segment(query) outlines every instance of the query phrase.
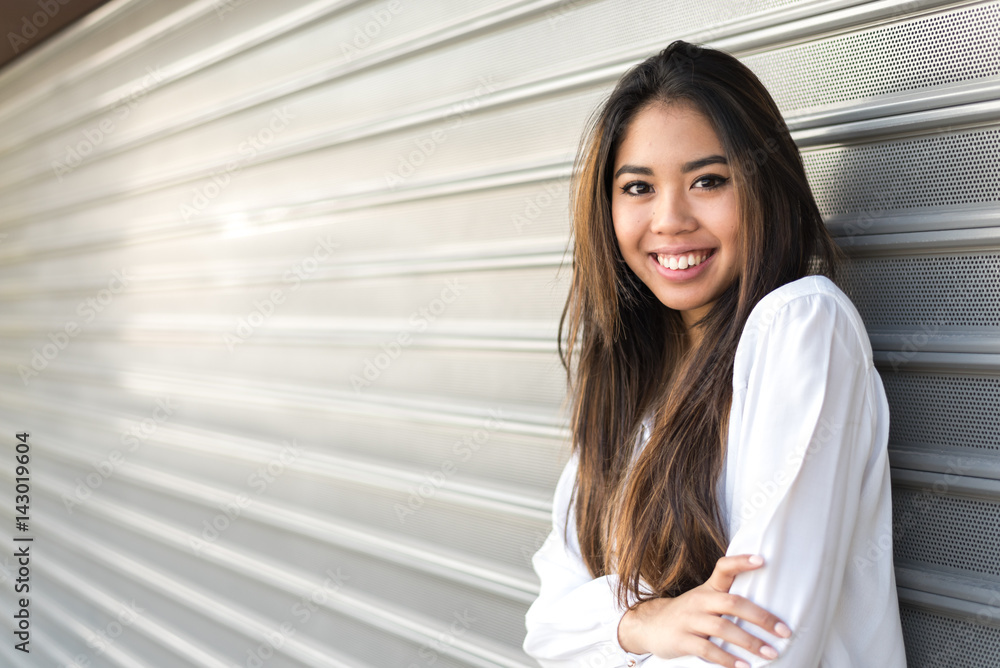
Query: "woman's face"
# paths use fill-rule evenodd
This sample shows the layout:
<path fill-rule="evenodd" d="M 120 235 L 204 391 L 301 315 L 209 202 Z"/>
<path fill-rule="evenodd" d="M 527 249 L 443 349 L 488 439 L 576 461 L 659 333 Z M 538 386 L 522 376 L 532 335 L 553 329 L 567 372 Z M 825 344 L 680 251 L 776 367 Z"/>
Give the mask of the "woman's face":
<path fill-rule="evenodd" d="M 621 252 L 628 265 L 664 305 L 682 312 L 683 320 L 688 327 L 708 312 L 715 301 L 736 277 L 738 269 L 736 242 L 739 217 L 737 195 L 721 143 L 707 118 L 690 105 L 654 103 L 639 111 L 628 127 L 615 159 L 611 204 L 615 232 Z"/>

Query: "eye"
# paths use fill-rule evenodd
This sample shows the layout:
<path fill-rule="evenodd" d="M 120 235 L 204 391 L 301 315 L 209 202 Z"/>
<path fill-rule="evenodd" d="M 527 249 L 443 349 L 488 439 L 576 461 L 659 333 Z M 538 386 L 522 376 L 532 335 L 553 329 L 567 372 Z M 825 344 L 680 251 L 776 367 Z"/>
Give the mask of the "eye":
<path fill-rule="evenodd" d="M 650 184 L 643 181 L 631 181 L 620 188 L 623 194 L 634 197 L 649 193 Z M 643 189 L 647 189 L 639 192 L 633 192 L 631 188 L 636 187 Z"/>
<path fill-rule="evenodd" d="M 712 190 L 721 186 L 728 182 L 730 178 L 712 174 L 699 177 L 694 183 L 696 184 L 708 181 L 710 184 L 699 188 L 700 189 Z"/>

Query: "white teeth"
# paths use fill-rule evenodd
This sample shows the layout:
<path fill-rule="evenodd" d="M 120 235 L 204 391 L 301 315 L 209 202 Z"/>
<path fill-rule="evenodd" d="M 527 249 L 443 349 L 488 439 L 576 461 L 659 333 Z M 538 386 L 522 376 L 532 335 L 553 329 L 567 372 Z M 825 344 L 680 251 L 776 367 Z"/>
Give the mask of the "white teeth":
<path fill-rule="evenodd" d="M 693 253 L 693 252 L 686 255 L 674 256 L 666 256 L 657 254 L 657 261 L 663 266 L 673 270 L 681 270 L 698 265 L 704 261 L 708 256 L 708 252 Z"/>

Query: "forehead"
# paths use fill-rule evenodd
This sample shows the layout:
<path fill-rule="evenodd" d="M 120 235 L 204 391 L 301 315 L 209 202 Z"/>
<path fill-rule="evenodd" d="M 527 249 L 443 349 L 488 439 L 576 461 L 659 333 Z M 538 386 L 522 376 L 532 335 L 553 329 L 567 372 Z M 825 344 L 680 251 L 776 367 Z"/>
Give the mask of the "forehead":
<path fill-rule="evenodd" d="M 695 153 L 699 157 L 713 153 L 724 154 L 722 144 L 709 119 L 692 104 L 687 102 L 677 102 L 671 103 L 653 102 L 640 109 L 627 126 L 615 158 L 616 167 L 624 162 L 667 163 L 688 161 Z"/>

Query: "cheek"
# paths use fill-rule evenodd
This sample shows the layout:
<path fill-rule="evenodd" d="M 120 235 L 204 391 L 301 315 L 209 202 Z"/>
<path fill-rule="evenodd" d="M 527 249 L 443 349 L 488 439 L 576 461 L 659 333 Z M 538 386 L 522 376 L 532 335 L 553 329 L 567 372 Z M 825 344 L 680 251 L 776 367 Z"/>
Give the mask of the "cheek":
<path fill-rule="evenodd" d="M 612 202 L 612 216 L 616 238 L 623 247 L 634 242 L 640 237 L 642 232 L 641 217 L 640 213 L 633 208 L 618 202 Z"/>
<path fill-rule="evenodd" d="M 723 245 L 728 247 L 731 253 L 735 253 L 736 246 L 738 241 L 739 219 L 739 214 L 734 201 L 727 201 L 715 211 L 715 218 L 714 231 L 716 236 Z"/>
<path fill-rule="evenodd" d="M 630 231 L 632 226 L 628 224 L 623 212 L 614 206 L 612 206 L 613 231 L 620 248 L 624 251 L 628 243 L 630 236 Z"/>

